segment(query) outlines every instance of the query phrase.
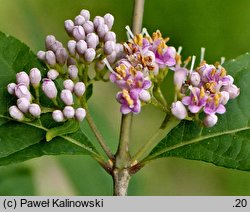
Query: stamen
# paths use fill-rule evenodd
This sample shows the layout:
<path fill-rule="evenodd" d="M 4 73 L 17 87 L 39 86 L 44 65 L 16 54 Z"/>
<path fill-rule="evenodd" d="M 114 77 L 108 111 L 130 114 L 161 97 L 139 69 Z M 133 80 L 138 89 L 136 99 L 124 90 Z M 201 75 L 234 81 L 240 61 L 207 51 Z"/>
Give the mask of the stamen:
<path fill-rule="evenodd" d="M 127 34 L 130 40 L 131 37 L 133 40 L 134 36 L 134 35 L 129 26 L 128 25 L 124 28 L 127 30 Z"/>
<path fill-rule="evenodd" d="M 201 64 L 204 60 L 205 52 L 205 48 L 203 47 L 202 46 L 201 51 L 200 62 Z"/>
<path fill-rule="evenodd" d="M 191 64 L 190 73 L 192 73 L 194 66 L 196 58 L 196 56 L 192 56 L 192 60 Z"/>
<path fill-rule="evenodd" d="M 221 57 L 221 61 L 220 64 L 222 65 L 225 61 L 225 57 Z"/>
<path fill-rule="evenodd" d="M 105 57 L 103 60 L 103 61 L 109 70 L 111 72 L 117 76 L 119 75 L 113 70 L 108 61 Z"/>
<path fill-rule="evenodd" d="M 178 49 L 177 54 L 180 55 L 182 50 L 182 46 L 179 46 Z"/>
<path fill-rule="evenodd" d="M 186 67 L 189 63 L 191 60 L 191 56 L 189 56 L 184 62 L 184 66 L 182 67 L 186 68 Z"/>

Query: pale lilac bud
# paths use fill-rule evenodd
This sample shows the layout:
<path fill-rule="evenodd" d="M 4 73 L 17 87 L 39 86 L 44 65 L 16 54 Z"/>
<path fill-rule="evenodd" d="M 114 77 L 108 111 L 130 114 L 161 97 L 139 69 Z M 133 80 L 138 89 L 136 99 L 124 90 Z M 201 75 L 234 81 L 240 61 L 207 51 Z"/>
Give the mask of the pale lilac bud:
<path fill-rule="evenodd" d="M 64 117 L 68 118 L 69 119 L 74 117 L 75 113 L 75 111 L 73 107 L 71 106 L 67 106 L 63 109 L 63 113 Z"/>
<path fill-rule="evenodd" d="M 83 25 L 85 21 L 85 18 L 81 15 L 79 15 L 75 17 L 75 22 L 74 20 L 75 25 Z"/>
<path fill-rule="evenodd" d="M 55 66 L 56 62 L 56 57 L 53 51 L 50 50 L 46 52 L 45 57 L 45 61 L 48 65 L 53 66 Z"/>
<path fill-rule="evenodd" d="M 78 69 L 76 65 L 71 65 L 68 67 L 68 71 L 70 78 L 74 80 L 75 79 L 78 77 Z"/>
<path fill-rule="evenodd" d="M 52 112 L 52 118 L 57 122 L 63 122 L 64 121 L 64 117 L 62 111 L 58 110 L 56 110 Z"/>
<path fill-rule="evenodd" d="M 177 118 L 181 120 L 186 118 L 187 114 L 187 111 L 185 107 L 182 103 L 181 101 L 176 101 L 178 102 L 173 102 L 171 106 L 171 111 L 173 115 Z"/>
<path fill-rule="evenodd" d="M 108 41 L 106 42 L 105 43 L 103 49 L 105 54 L 108 55 L 110 55 L 114 50 L 115 52 L 115 49 L 116 45 L 114 41 Z"/>
<path fill-rule="evenodd" d="M 100 16 L 96 16 L 93 21 L 94 25 L 94 28 L 97 29 L 100 25 L 104 25 L 104 18 Z"/>
<path fill-rule="evenodd" d="M 99 37 L 94 33 L 89 33 L 86 38 L 86 41 L 88 48 L 93 48 L 94 50 L 99 43 Z"/>
<path fill-rule="evenodd" d="M 17 84 L 19 85 L 15 86 L 15 95 L 19 98 L 25 98 L 29 101 L 31 101 L 32 97 L 30 92 L 25 84 L 21 83 L 22 84 Z"/>
<path fill-rule="evenodd" d="M 116 42 L 116 35 L 113 31 L 109 31 L 105 34 L 104 39 L 105 42 L 110 41 Z"/>
<path fill-rule="evenodd" d="M 24 119 L 24 114 L 16 107 L 18 106 L 11 106 L 9 109 L 9 113 L 12 118 L 16 120 L 21 121 Z"/>
<path fill-rule="evenodd" d="M 145 102 L 149 102 L 151 98 L 151 97 L 150 93 L 146 90 L 142 90 L 139 94 L 139 98 L 143 101 Z"/>
<path fill-rule="evenodd" d="M 116 43 L 116 45 L 115 50 L 117 59 L 119 59 L 123 56 L 124 52 L 124 48 L 122 44 L 118 43 Z"/>
<path fill-rule="evenodd" d="M 47 78 L 43 79 L 42 89 L 45 94 L 48 98 L 52 99 L 56 98 L 57 94 L 57 89 L 54 82 L 50 79 L 45 79 Z"/>
<path fill-rule="evenodd" d="M 109 56 L 108 54 L 106 58 L 110 64 L 113 64 L 116 60 L 117 56 L 115 51 L 113 51 Z"/>
<path fill-rule="evenodd" d="M 16 84 L 15 83 L 11 83 L 7 85 L 7 89 L 9 94 L 14 95 L 15 94 L 15 90 Z"/>
<path fill-rule="evenodd" d="M 66 104 L 64 105 L 72 105 L 74 104 L 73 100 L 73 96 L 70 90 L 64 89 L 63 91 L 62 89 L 60 96 L 61 100 Z"/>
<path fill-rule="evenodd" d="M 55 52 L 59 49 L 63 48 L 63 46 L 61 42 L 57 41 L 55 43 L 51 45 L 50 50 L 53 50 L 51 51 Z"/>
<path fill-rule="evenodd" d="M 67 66 L 74 65 L 78 64 L 77 63 L 75 59 L 71 57 L 69 57 L 67 61 Z"/>
<path fill-rule="evenodd" d="M 75 95 L 79 97 L 83 95 L 86 89 L 85 84 L 82 82 L 77 82 L 74 87 L 74 93 L 77 94 Z"/>
<path fill-rule="evenodd" d="M 207 115 L 204 120 L 203 122 L 206 127 L 212 127 L 217 123 L 218 119 L 218 117 L 214 114 L 209 114 L 211 115 Z"/>
<path fill-rule="evenodd" d="M 72 35 L 73 30 L 74 26 L 75 26 L 73 21 L 71 20 L 66 20 L 64 23 L 64 27 L 66 31 L 69 35 Z"/>
<path fill-rule="evenodd" d="M 104 69 L 106 65 L 105 64 L 103 61 L 99 61 L 95 63 L 95 69 L 98 71 L 100 71 Z"/>
<path fill-rule="evenodd" d="M 228 101 L 230 97 L 228 92 L 224 91 L 222 91 L 220 92 L 221 96 L 221 100 L 220 98 L 221 104 L 225 105 L 226 104 L 227 104 Z"/>
<path fill-rule="evenodd" d="M 174 83 L 176 87 L 177 90 L 180 90 L 183 84 L 187 77 L 187 69 L 183 68 L 179 68 L 175 70 L 174 75 Z"/>
<path fill-rule="evenodd" d="M 45 40 L 45 44 L 46 50 L 52 50 L 51 47 L 56 41 L 56 40 L 55 36 L 51 35 L 48 35 Z"/>
<path fill-rule="evenodd" d="M 86 62 L 91 62 L 95 59 L 96 53 L 95 49 L 91 48 L 89 48 L 85 51 L 84 56 L 84 58 Z"/>
<path fill-rule="evenodd" d="M 56 53 L 56 59 L 58 63 L 58 64 L 63 65 L 64 65 L 68 58 L 68 54 L 65 48 L 61 48 L 57 50 Z"/>
<path fill-rule="evenodd" d="M 29 109 L 30 103 L 30 101 L 25 98 L 19 98 L 17 101 L 17 105 L 21 112 L 22 111 L 23 113 L 27 113 Z"/>
<path fill-rule="evenodd" d="M 82 26 L 75 26 L 73 29 L 73 30 L 72 34 L 74 38 L 78 41 L 80 40 L 84 40 L 85 38 L 85 32 Z"/>
<path fill-rule="evenodd" d="M 240 94 L 240 90 L 236 85 L 232 84 L 233 85 L 230 85 L 226 91 L 229 93 L 230 99 L 234 99 L 235 98 Z"/>
<path fill-rule="evenodd" d="M 82 122 L 85 117 L 86 115 L 86 110 L 83 108 L 77 108 L 75 111 L 75 118 L 79 121 L 81 122 L 81 120 Z"/>
<path fill-rule="evenodd" d="M 45 59 L 45 51 L 38 51 L 37 55 L 38 59 L 42 60 L 43 62 Z"/>
<path fill-rule="evenodd" d="M 64 81 L 63 84 L 64 89 L 66 89 L 70 91 L 71 92 L 73 92 L 74 88 L 74 82 L 72 80 L 68 79 Z"/>
<path fill-rule="evenodd" d="M 50 69 L 47 73 L 47 78 L 52 79 L 50 80 L 55 80 L 59 75 L 58 71 L 54 69 Z"/>
<path fill-rule="evenodd" d="M 85 41 L 83 40 L 81 40 L 77 42 L 76 46 L 76 50 L 78 54 L 83 55 L 87 49 L 87 45 Z"/>
<path fill-rule="evenodd" d="M 112 15 L 108 13 L 104 16 L 104 22 L 108 27 L 108 28 L 110 31 L 114 23 L 114 19 L 113 15 Z"/>
<path fill-rule="evenodd" d="M 88 34 L 94 32 L 94 25 L 92 21 L 86 21 L 83 25 L 84 30 L 86 34 Z"/>
<path fill-rule="evenodd" d="M 102 24 L 98 26 L 97 31 L 98 36 L 102 39 L 103 39 L 105 35 L 109 30 L 107 25 L 106 24 Z"/>
<path fill-rule="evenodd" d="M 29 112 L 32 116 L 37 117 L 39 117 L 41 114 L 41 109 L 39 105 L 37 104 L 30 104 L 29 108 Z"/>
<path fill-rule="evenodd" d="M 200 84 L 201 78 L 199 73 L 197 72 L 192 72 L 190 77 L 190 81 L 193 86 L 198 86 Z"/>
<path fill-rule="evenodd" d="M 30 71 L 29 77 L 30 79 L 31 84 L 35 87 L 39 86 L 41 79 L 41 74 L 40 70 L 36 68 L 32 68 Z"/>
<path fill-rule="evenodd" d="M 70 54 L 73 56 L 76 54 L 76 41 L 75 40 L 72 40 L 68 41 L 67 47 Z"/>
<path fill-rule="evenodd" d="M 28 87 L 30 83 L 30 79 L 27 73 L 22 71 L 22 72 L 17 73 L 16 76 L 16 80 L 17 84 L 23 83 L 24 84 Z"/>
<path fill-rule="evenodd" d="M 87 10 L 83 9 L 82 11 L 81 9 L 80 15 L 84 17 L 86 21 L 90 19 L 90 12 Z"/>

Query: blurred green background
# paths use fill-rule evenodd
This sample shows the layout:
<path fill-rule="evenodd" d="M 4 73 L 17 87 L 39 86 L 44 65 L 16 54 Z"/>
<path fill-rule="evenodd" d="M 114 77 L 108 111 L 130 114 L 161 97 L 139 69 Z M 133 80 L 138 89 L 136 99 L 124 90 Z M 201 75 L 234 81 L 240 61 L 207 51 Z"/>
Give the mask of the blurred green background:
<path fill-rule="evenodd" d="M 176 47 L 183 46 L 183 57 L 195 54 L 199 56 L 201 46 L 206 48 L 206 60 L 211 63 L 220 60 L 221 56 L 231 59 L 250 50 L 250 0 L 187 0 L 146 0 L 143 25 L 151 33 L 157 29 L 161 30 L 164 36 L 171 36 L 170 44 Z M 68 39 L 63 27 L 64 20 L 75 17 L 84 8 L 90 10 L 92 17 L 96 15 L 103 15 L 108 12 L 115 16 L 115 24 L 113 30 L 117 32 L 118 40 L 123 42 L 126 38 L 124 27 L 131 24 L 131 19 L 133 7 L 133 1 L 111 0 L 22 0 L 0 0 L 0 30 L 16 37 L 29 45 L 34 52 L 44 48 L 44 39 L 46 35 L 53 34 L 65 44 Z M 86 156 L 60 156 L 58 157 L 43 157 L 20 164 L 0 167 L 0 195 L 112 195 L 112 180 L 92 159 Z M 246 172 L 227 169 L 202 162 L 185 160 L 176 158 L 168 158 L 155 161 L 148 165 L 132 178 L 129 190 L 129 195 L 250 195 L 250 173 Z M 98 126 L 114 152 L 117 145 L 120 118 L 118 113 L 119 107 L 114 98 L 116 91 L 115 85 L 99 83 L 95 87 L 95 93 L 90 102 L 93 114 Z M 162 113 L 148 106 L 143 109 L 141 116 L 135 116 L 133 134 L 134 139 L 131 147 L 133 152 L 150 136 L 162 120 Z M 89 130 L 85 127 L 87 133 L 91 136 Z"/>

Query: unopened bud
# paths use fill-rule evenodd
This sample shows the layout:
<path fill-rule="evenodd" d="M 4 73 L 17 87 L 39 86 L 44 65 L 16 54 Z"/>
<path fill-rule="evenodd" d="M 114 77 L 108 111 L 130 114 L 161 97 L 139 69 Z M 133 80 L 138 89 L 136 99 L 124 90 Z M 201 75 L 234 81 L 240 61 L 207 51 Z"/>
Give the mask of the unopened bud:
<path fill-rule="evenodd" d="M 95 63 L 95 69 L 98 71 L 100 71 L 104 69 L 105 67 L 105 63 L 103 61 L 99 61 Z"/>
<path fill-rule="evenodd" d="M 83 40 L 81 40 L 77 42 L 76 46 L 76 50 L 79 55 L 83 55 L 87 49 L 87 45 L 85 41 Z"/>
<path fill-rule="evenodd" d="M 94 25 L 94 28 L 97 29 L 100 25 L 104 25 L 104 18 L 100 16 L 96 16 L 93 21 Z"/>
<path fill-rule="evenodd" d="M 73 107 L 71 106 L 67 106 L 63 109 L 63 113 L 64 117 L 68 118 L 69 119 L 74 117 L 75 113 L 75 111 Z"/>
<path fill-rule="evenodd" d="M 7 85 L 7 89 L 9 94 L 14 95 L 15 94 L 15 90 L 16 84 L 15 83 L 11 83 Z"/>
<path fill-rule="evenodd" d="M 228 87 L 227 92 L 229 93 L 230 99 L 234 99 L 235 98 L 240 94 L 240 89 L 235 85 L 233 84 Z"/>
<path fill-rule="evenodd" d="M 66 31 L 68 34 L 68 35 L 72 35 L 73 30 L 74 26 L 74 22 L 71 20 L 66 20 L 64 23 L 64 27 Z"/>
<path fill-rule="evenodd" d="M 77 94 L 75 95 L 79 97 L 83 95 L 86 89 L 85 84 L 82 82 L 77 82 L 74 87 L 74 93 Z"/>
<path fill-rule="evenodd" d="M 84 30 L 86 34 L 88 34 L 94 32 L 94 25 L 92 21 L 86 21 L 83 25 Z"/>
<path fill-rule="evenodd" d="M 30 104 L 29 108 L 29 112 L 32 116 L 37 117 L 39 117 L 41 114 L 41 109 L 39 105 L 37 104 Z"/>
<path fill-rule="evenodd" d="M 59 110 L 56 110 L 52 112 L 52 118 L 57 122 L 63 122 L 64 120 L 63 112 Z"/>
<path fill-rule="evenodd" d="M 30 71 L 29 77 L 30 79 L 30 81 L 33 86 L 34 87 L 38 87 L 40 83 L 41 79 L 41 74 L 40 70 L 36 68 L 32 68 Z"/>
<path fill-rule="evenodd" d="M 89 33 L 86 38 L 86 41 L 88 48 L 93 48 L 94 50 L 99 43 L 99 40 L 98 36 L 94 33 Z"/>
<path fill-rule="evenodd" d="M 86 110 L 83 108 L 77 108 L 75 111 L 75 118 L 79 121 L 81 122 L 81 120 L 82 122 L 85 117 L 86 115 Z"/>
<path fill-rule="evenodd" d="M 113 51 L 109 56 L 108 54 L 106 58 L 110 64 L 113 64 L 116 60 L 117 56 L 115 51 Z"/>
<path fill-rule="evenodd" d="M 187 77 L 187 69 L 183 68 L 179 68 L 175 70 L 174 75 L 174 84 L 177 90 L 179 91 L 181 88 L 183 84 Z"/>
<path fill-rule="evenodd" d="M 84 59 L 85 61 L 90 63 L 91 62 L 95 59 L 96 53 L 95 49 L 91 48 L 89 48 L 85 51 L 84 55 Z"/>
<path fill-rule="evenodd" d="M 67 61 L 67 66 L 73 65 L 77 65 L 77 63 L 75 59 L 71 57 L 69 57 Z"/>
<path fill-rule="evenodd" d="M 45 94 L 48 98 L 52 99 L 56 98 L 57 94 L 57 89 L 54 82 L 50 79 L 45 79 L 47 78 L 43 79 L 42 89 Z"/>
<path fill-rule="evenodd" d="M 187 114 L 187 111 L 185 107 L 182 103 L 181 101 L 176 101 L 178 102 L 173 102 L 171 106 L 171 111 L 173 115 L 177 118 L 181 120 L 186 118 Z"/>
<path fill-rule="evenodd" d="M 112 15 L 108 13 L 104 16 L 104 22 L 108 27 L 108 28 L 110 31 L 114 23 L 114 19 L 113 15 Z"/>
<path fill-rule="evenodd" d="M 76 65 L 70 65 L 68 68 L 68 72 L 71 79 L 73 80 L 77 78 L 78 76 L 78 69 Z"/>
<path fill-rule="evenodd" d="M 116 45 L 114 41 L 108 41 L 106 42 L 105 43 L 103 49 L 105 54 L 108 55 L 110 55 L 114 50 L 115 52 L 115 49 Z"/>
<path fill-rule="evenodd" d="M 66 89 L 70 91 L 71 92 L 73 92 L 74 88 L 74 82 L 72 80 L 68 79 L 64 81 L 63 84 L 64 89 Z"/>
<path fill-rule="evenodd" d="M 56 40 L 55 36 L 51 35 L 48 35 L 45 40 L 45 44 L 46 50 L 52 50 L 51 47 L 56 41 Z"/>
<path fill-rule="evenodd" d="M 230 97 L 228 92 L 224 91 L 222 91 L 220 92 L 221 96 L 221 100 L 220 98 L 221 104 L 225 105 L 226 104 L 227 104 L 228 101 Z"/>
<path fill-rule="evenodd" d="M 84 9 L 82 11 L 81 9 L 80 15 L 84 17 L 86 21 L 90 19 L 90 12 L 88 10 Z"/>
<path fill-rule="evenodd" d="M 43 62 L 45 59 L 45 51 L 38 51 L 37 54 L 38 59 L 42 60 Z"/>
<path fill-rule="evenodd" d="M 58 63 L 58 64 L 63 65 L 64 65 L 68 58 L 68 54 L 65 48 L 61 48 L 57 50 L 56 53 L 56 59 Z"/>
<path fill-rule="evenodd" d="M 70 54 L 73 56 L 76 54 L 76 41 L 75 40 L 72 40 L 68 41 L 67 47 Z"/>
<path fill-rule="evenodd" d="M 85 32 L 82 26 L 75 26 L 73 29 L 73 30 L 72 34 L 74 38 L 78 41 L 80 40 L 84 40 L 85 38 Z"/>
<path fill-rule="evenodd" d="M 74 20 L 75 25 L 83 25 L 85 21 L 85 18 L 81 15 L 79 15 L 75 17 L 75 22 Z"/>
<path fill-rule="evenodd" d="M 49 65 L 53 67 L 54 65 L 55 67 L 56 61 L 56 57 L 53 51 L 50 50 L 46 52 L 45 57 L 45 62 Z"/>
<path fill-rule="evenodd" d="M 30 103 L 30 101 L 25 98 L 19 98 L 17 101 L 17 105 L 21 112 L 22 111 L 23 113 L 27 113 L 29 109 Z"/>
<path fill-rule="evenodd" d="M 203 122 L 206 127 L 212 127 L 217 123 L 218 119 L 218 117 L 214 114 L 209 114 L 211 115 L 207 115 L 204 120 Z"/>
<path fill-rule="evenodd" d="M 27 73 L 22 71 L 22 72 L 17 73 L 16 76 L 16 80 L 17 84 L 23 83 L 24 84 L 28 87 L 30 83 L 30 81 L 29 77 Z"/>
<path fill-rule="evenodd" d="M 97 31 L 98 36 L 102 39 L 104 39 L 105 34 L 109 31 L 108 26 L 106 24 L 102 24 L 98 26 Z"/>
<path fill-rule="evenodd" d="M 198 86 L 200 84 L 201 78 L 198 72 L 192 72 L 190 77 L 190 81 L 193 86 Z"/>
<path fill-rule="evenodd" d="M 19 85 L 15 86 L 15 95 L 19 98 L 25 98 L 29 101 L 31 101 L 32 97 L 30 92 L 25 84 L 21 83 L 22 84 L 17 84 Z"/>
<path fill-rule="evenodd" d="M 50 47 L 50 51 L 51 49 L 54 53 L 55 52 L 59 49 L 63 48 L 63 46 L 61 42 L 57 41 Z"/>
<path fill-rule="evenodd" d="M 58 71 L 54 69 L 50 69 L 47 73 L 47 78 L 52 79 L 50 80 L 55 80 L 59 75 Z"/>
<path fill-rule="evenodd" d="M 60 96 L 61 100 L 66 104 L 64 105 L 73 105 L 74 101 L 73 103 L 73 96 L 70 90 L 64 89 L 63 91 L 62 89 Z"/>
<path fill-rule="evenodd" d="M 119 59 L 123 57 L 124 53 L 124 48 L 122 44 L 118 43 L 116 43 L 116 45 L 115 50 L 117 59 Z"/>
<path fill-rule="evenodd" d="M 142 90 L 139 94 L 139 98 L 143 101 L 145 102 L 149 102 L 151 98 L 151 97 L 150 93 L 146 90 Z"/>
<path fill-rule="evenodd" d="M 104 39 L 105 42 L 110 41 L 116 42 L 116 35 L 113 31 L 109 31 L 105 34 Z"/>
<path fill-rule="evenodd" d="M 24 119 L 24 114 L 16 107 L 18 106 L 11 106 L 9 109 L 9 113 L 12 118 L 16 120 L 21 121 Z"/>

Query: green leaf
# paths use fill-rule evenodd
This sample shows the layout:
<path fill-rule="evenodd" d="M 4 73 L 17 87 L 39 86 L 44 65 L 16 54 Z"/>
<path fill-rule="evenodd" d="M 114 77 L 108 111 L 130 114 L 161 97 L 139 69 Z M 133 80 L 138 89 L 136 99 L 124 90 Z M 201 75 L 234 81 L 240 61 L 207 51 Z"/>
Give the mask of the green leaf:
<path fill-rule="evenodd" d="M 229 74 L 233 76 L 235 80 L 235 84 L 241 89 L 241 93 L 236 99 L 232 100 L 226 105 L 227 111 L 225 114 L 219 116 L 218 124 L 212 128 L 200 128 L 195 122 L 183 121 L 166 136 L 155 148 L 145 160 L 150 160 L 162 157 L 179 157 L 188 159 L 205 161 L 220 166 L 237 169 L 250 171 L 250 115 L 249 111 L 250 107 L 249 94 L 250 70 L 250 56 L 248 53 L 224 64 Z"/>
<path fill-rule="evenodd" d="M 93 93 L 93 84 L 92 83 L 88 85 L 86 91 L 86 100 L 88 101 L 91 97 Z"/>

